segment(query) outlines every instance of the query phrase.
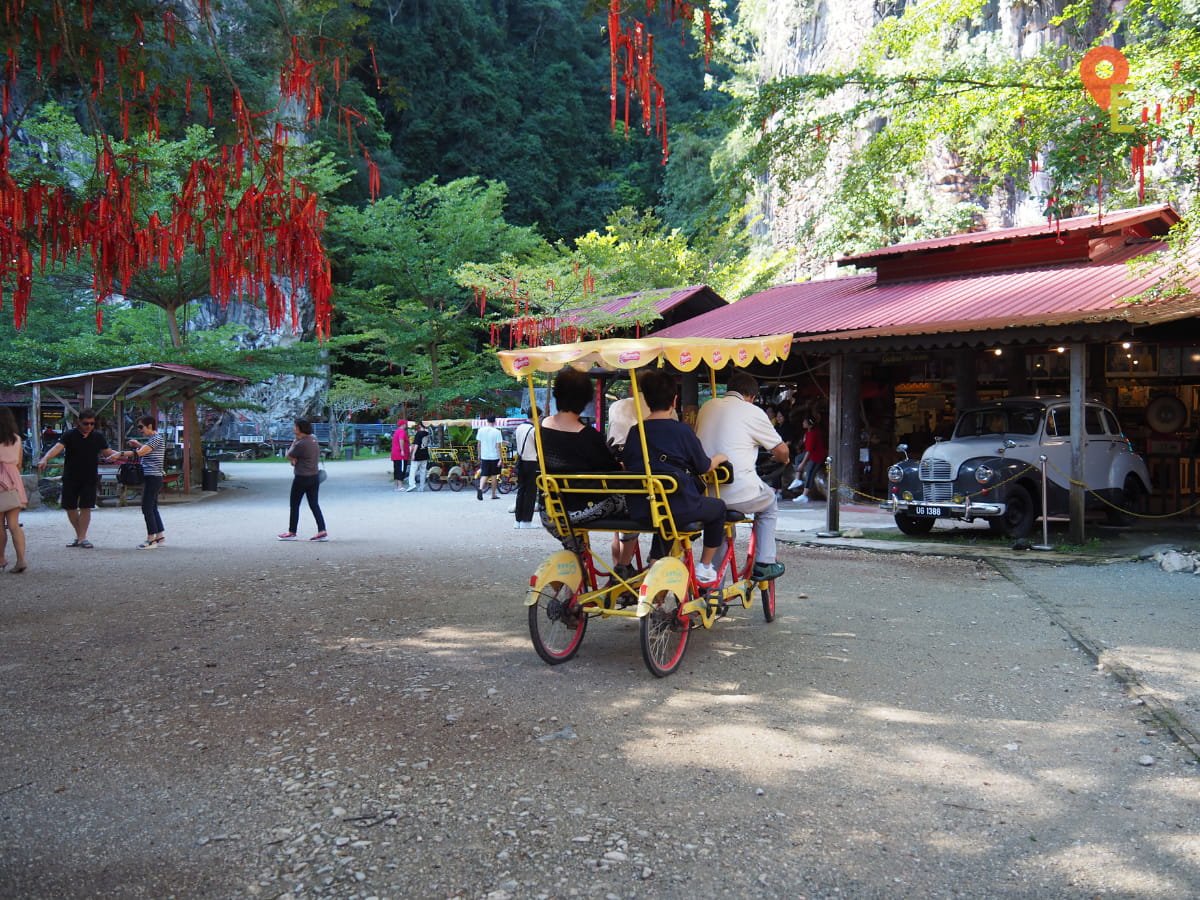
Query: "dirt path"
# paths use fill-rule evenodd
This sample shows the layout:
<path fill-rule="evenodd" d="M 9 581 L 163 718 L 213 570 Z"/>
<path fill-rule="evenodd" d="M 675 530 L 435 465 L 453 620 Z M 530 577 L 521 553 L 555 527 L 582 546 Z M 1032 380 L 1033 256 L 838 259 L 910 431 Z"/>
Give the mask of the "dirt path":
<path fill-rule="evenodd" d="M 669 898 L 928 897 L 1180 898 L 1200 892 L 1200 794 L 1195 761 L 1146 722 L 1145 711 L 1096 669 L 1028 593 L 984 564 L 838 550 L 785 550 L 777 622 L 765 624 L 757 607 L 736 613 L 695 638 L 679 673 L 660 681 L 646 672 L 630 622 L 593 622 L 578 658 L 560 667 L 545 666 L 530 648 L 520 598 L 532 567 L 554 547 L 543 532 L 512 530 L 509 500 L 476 502 L 473 493 L 393 494 L 382 462 L 340 462 L 322 491 L 332 542 L 283 544 L 272 538 L 286 523 L 287 468 L 275 465 L 227 465 L 234 478 L 216 497 L 166 508 L 167 548 L 141 553 L 138 510 L 102 510 L 92 531 L 96 551 L 67 550 L 64 514 L 46 510 L 26 515 L 32 571 L 0 578 L 0 896 L 27 897 Z"/>

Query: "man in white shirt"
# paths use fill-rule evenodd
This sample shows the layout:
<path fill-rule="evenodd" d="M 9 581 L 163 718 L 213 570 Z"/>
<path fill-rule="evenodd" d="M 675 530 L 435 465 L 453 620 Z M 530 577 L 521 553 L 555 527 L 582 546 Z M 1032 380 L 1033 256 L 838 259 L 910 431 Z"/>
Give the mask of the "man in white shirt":
<path fill-rule="evenodd" d="M 725 395 L 708 401 L 699 410 L 696 430 L 706 453 L 711 456 L 721 452 L 727 455 L 734 470 L 733 482 L 721 487 L 721 497 L 729 508 L 747 514 L 753 514 L 756 551 L 752 577 L 758 580 L 769 580 L 783 575 L 784 567 L 777 561 L 775 537 L 778 509 L 775 491 L 758 477 L 756 469 L 759 447 L 768 450 L 776 461 L 787 464 L 791 456 L 788 446 L 771 423 L 765 411 L 753 403 L 759 392 L 757 380 L 748 373 L 738 370 L 730 376 Z"/>
<path fill-rule="evenodd" d="M 477 499 L 482 501 L 484 490 L 490 480 L 492 499 L 498 499 L 497 488 L 497 477 L 500 471 L 500 448 L 503 438 L 499 429 L 495 427 L 496 416 L 490 413 L 486 418 L 487 424 L 479 429 L 477 433 L 478 449 L 480 461 L 480 480 L 477 487 Z"/>
<path fill-rule="evenodd" d="M 515 508 L 515 529 L 538 528 L 532 521 L 536 497 L 536 480 L 539 469 L 535 431 L 531 422 L 524 422 L 517 426 L 514 432 L 513 447 L 517 468 L 517 498 Z"/>

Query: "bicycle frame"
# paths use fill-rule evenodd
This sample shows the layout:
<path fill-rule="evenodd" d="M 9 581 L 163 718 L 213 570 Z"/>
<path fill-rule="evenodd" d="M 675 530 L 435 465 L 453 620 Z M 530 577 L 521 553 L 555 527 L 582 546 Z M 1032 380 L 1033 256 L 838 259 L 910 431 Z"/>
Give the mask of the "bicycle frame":
<path fill-rule="evenodd" d="M 539 461 L 545 459 L 534 378 L 536 372 L 553 373 L 568 365 L 586 373 L 628 372 L 638 420 L 637 434 L 645 467 L 641 472 L 557 474 L 542 470 L 537 479 L 549 520 L 576 552 L 566 549 L 554 553 L 533 573 L 524 605 L 529 606 L 530 629 L 538 654 L 551 665 L 567 661 L 577 651 L 589 618 L 635 617 L 641 620 L 643 656 L 652 673 L 661 677 L 675 670 L 681 661 L 689 630 L 696 626 L 710 627 L 736 601 L 749 608 L 755 588 L 763 592 L 764 616 L 768 622 L 774 618 L 774 583 L 751 580 L 755 543 L 753 531 L 743 565 L 738 567 L 735 547 L 738 516 L 725 522 L 725 549 L 719 560 L 717 586 L 702 585 L 696 580 L 692 543 L 700 533 L 674 521 L 668 498 L 677 486 L 673 477 L 651 471 L 636 369 L 669 363 L 683 373 L 707 364 L 714 397 L 717 371 L 729 364 L 743 367 L 754 362 L 771 363 L 787 357 L 793 336 L 787 334 L 742 340 L 656 339 L 600 341 L 498 352 L 506 373 L 527 380 Z M 591 532 L 657 534 L 667 545 L 667 556 L 630 578 L 623 578 L 591 547 Z M 581 526 L 571 523 L 565 498 L 573 494 L 597 495 L 606 493 L 639 494 L 648 499 L 650 523 L 600 519 Z M 709 477 L 714 495 L 720 497 L 721 477 Z M 599 584 L 603 573 L 610 575 L 607 584 Z"/>

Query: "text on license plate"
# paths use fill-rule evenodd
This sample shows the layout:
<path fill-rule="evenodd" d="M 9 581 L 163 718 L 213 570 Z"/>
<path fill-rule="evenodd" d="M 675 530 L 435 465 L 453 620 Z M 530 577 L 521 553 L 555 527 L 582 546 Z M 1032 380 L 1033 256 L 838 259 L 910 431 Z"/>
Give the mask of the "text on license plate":
<path fill-rule="evenodd" d="M 938 506 L 913 506 L 913 515 L 928 517 L 942 517 L 943 513 L 942 508 Z"/>

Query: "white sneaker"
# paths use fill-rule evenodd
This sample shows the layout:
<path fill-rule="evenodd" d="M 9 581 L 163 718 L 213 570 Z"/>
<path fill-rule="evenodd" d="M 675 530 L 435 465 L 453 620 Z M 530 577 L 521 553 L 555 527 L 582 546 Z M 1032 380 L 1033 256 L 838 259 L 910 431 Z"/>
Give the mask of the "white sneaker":
<path fill-rule="evenodd" d="M 413 485 L 408 486 L 405 492 L 411 492 L 416 490 L 417 489 L 417 485 L 413 484 Z"/>
<path fill-rule="evenodd" d="M 799 490 L 803 488 L 803 483 L 798 479 L 792 481 L 792 483 L 788 485 L 787 490 Z"/>
<path fill-rule="evenodd" d="M 803 494 L 802 494 L 793 498 L 794 502 L 805 503 L 810 502 L 810 498 Z"/>
<path fill-rule="evenodd" d="M 696 580 L 699 584 L 714 584 L 717 580 L 717 571 L 712 565 L 708 565 L 701 563 L 697 563 L 694 568 Z"/>

